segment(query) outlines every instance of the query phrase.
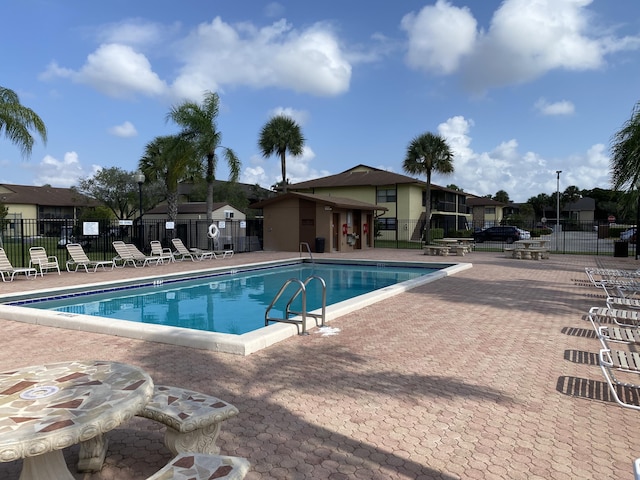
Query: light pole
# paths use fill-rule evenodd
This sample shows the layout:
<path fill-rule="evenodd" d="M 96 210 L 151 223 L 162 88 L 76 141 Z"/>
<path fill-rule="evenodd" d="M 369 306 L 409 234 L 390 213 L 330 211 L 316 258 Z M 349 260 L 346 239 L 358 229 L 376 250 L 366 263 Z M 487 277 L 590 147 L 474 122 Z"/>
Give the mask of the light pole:
<path fill-rule="evenodd" d="M 142 171 L 138 170 L 134 175 L 134 181 L 138 184 L 139 190 L 139 213 L 138 244 L 141 251 L 143 248 L 143 243 L 144 229 L 142 221 L 143 219 L 143 207 L 142 190 L 142 186 L 145 181 L 146 177 Z"/>
<path fill-rule="evenodd" d="M 560 207 L 559 184 L 560 174 L 563 171 L 556 171 L 557 176 L 557 180 L 556 201 L 557 202 L 556 209 L 556 251 L 560 250 L 559 249 L 558 245 L 558 241 L 560 230 Z"/>

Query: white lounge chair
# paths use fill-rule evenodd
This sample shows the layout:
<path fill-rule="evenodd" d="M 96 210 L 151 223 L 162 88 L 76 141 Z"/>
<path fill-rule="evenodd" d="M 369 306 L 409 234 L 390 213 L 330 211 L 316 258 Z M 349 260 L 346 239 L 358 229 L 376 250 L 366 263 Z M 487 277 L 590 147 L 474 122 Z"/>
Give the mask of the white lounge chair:
<path fill-rule="evenodd" d="M 107 266 L 114 268 L 114 260 L 93 260 L 89 259 L 81 245 L 76 243 L 71 243 L 66 245 L 67 250 L 71 258 L 66 261 L 66 270 L 69 272 L 73 271 L 77 272 L 79 267 L 83 267 L 88 274 L 89 272 L 89 268 L 92 268 L 95 273 L 98 267 L 102 267 L 105 271 Z"/>
<path fill-rule="evenodd" d="M 32 247 L 29 249 L 30 259 L 29 267 L 34 268 L 43 276 L 48 270 L 56 270 L 60 276 L 59 262 L 56 256 L 48 256 L 44 247 Z"/>
<path fill-rule="evenodd" d="M 201 260 L 208 258 L 217 258 L 214 252 L 210 251 L 205 251 L 198 249 L 188 249 L 184 244 L 180 238 L 172 238 L 172 243 L 176 249 L 176 254 L 178 254 L 173 256 L 178 260 L 182 261 L 186 258 L 190 258 L 192 261 Z"/>
<path fill-rule="evenodd" d="M 158 258 L 144 255 L 139 249 L 132 244 L 127 244 L 122 241 L 114 241 L 112 243 L 117 255 L 114 259 L 115 266 L 120 268 L 125 267 L 128 263 L 135 267 L 142 267 L 146 266 L 151 262 L 158 263 Z"/>
<path fill-rule="evenodd" d="M 161 242 L 156 240 L 150 242 L 151 248 L 151 257 L 158 257 L 163 264 L 165 260 L 169 262 L 174 262 L 175 260 L 172 250 L 169 248 L 162 248 Z"/>
<path fill-rule="evenodd" d="M 0 247 L 0 276 L 5 283 L 9 277 L 9 281 L 13 281 L 15 275 L 21 273 L 25 274 L 27 278 L 31 278 L 35 279 L 37 275 L 37 269 L 30 267 L 22 267 L 14 268 L 11 264 L 8 258 L 4 249 Z"/>
<path fill-rule="evenodd" d="M 640 385 L 634 381 L 624 381 L 616 376 L 616 372 L 627 377 L 636 378 L 636 375 L 640 374 L 640 353 L 625 349 L 615 350 L 608 348 L 600 349 L 599 356 L 599 363 L 613 399 L 621 406 L 637 410 L 640 410 L 640 406 L 636 402 L 637 397 L 640 390 Z M 634 398 L 633 403 L 628 402 L 626 397 Z M 625 390 L 632 389 L 631 395 Z"/>
<path fill-rule="evenodd" d="M 152 262 L 155 262 L 156 265 L 160 263 L 161 259 L 156 256 L 149 256 L 140 251 L 134 244 L 126 244 L 126 246 L 129 250 L 133 258 L 137 264 L 141 264 L 142 267 L 146 266 Z"/>

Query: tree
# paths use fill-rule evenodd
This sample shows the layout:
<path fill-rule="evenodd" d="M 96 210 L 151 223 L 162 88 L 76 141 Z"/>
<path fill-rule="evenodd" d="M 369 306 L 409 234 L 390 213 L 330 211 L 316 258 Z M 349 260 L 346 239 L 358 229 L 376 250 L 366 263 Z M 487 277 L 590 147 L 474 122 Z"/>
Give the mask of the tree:
<path fill-rule="evenodd" d="M 546 207 L 551 205 L 551 199 L 548 194 L 541 193 L 534 197 L 529 198 L 526 203 L 530 204 L 532 206 L 536 216 L 539 218 L 543 218 L 545 216 L 544 213 Z"/>
<path fill-rule="evenodd" d="M 507 192 L 503 190 L 498 190 L 493 198 L 493 199 L 499 202 L 507 204 L 512 202 L 511 201 Z"/>
<path fill-rule="evenodd" d="M 454 169 L 453 164 L 453 155 L 448 144 L 443 137 L 427 132 L 416 137 L 409 143 L 403 165 L 403 170 L 408 173 L 414 175 L 426 175 L 425 236 L 425 240 L 427 243 L 431 240 L 429 235 L 431 215 L 431 176 L 433 171 L 443 174 L 448 174 L 453 173 Z"/>
<path fill-rule="evenodd" d="M 10 141 L 18 146 L 25 157 L 30 156 L 35 141 L 32 133 L 37 133 L 45 144 L 47 140 L 47 130 L 45 125 L 41 118 L 32 110 L 22 105 L 17 94 L 12 90 L 0 86 L 0 133 L 4 132 L 4 134 Z"/>
<path fill-rule="evenodd" d="M 286 160 L 286 156 L 287 152 L 294 156 L 298 156 L 302 154 L 305 141 L 299 125 L 294 120 L 287 116 L 283 115 L 277 115 L 269 120 L 263 127 L 260 132 L 258 144 L 263 156 L 266 158 L 276 153 L 280 158 L 281 164 L 283 193 L 287 193 Z"/>
<path fill-rule="evenodd" d="M 613 136 L 611 144 L 611 155 L 610 164 L 612 175 L 612 182 L 614 189 L 638 190 L 638 186 L 640 179 L 640 101 L 633 107 L 631 118 L 625 122 L 620 130 Z"/>
<path fill-rule="evenodd" d="M 93 177 L 80 179 L 78 184 L 75 188 L 78 192 L 97 200 L 109 208 L 118 219 L 126 219 L 132 217 L 137 210 L 138 203 L 137 199 L 138 191 L 138 186 L 133 179 L 133 172 L 129 172 L 117 167 L 113 167 L 99 170 Z M 147 194 L 144 198 L 151 198 Z"/>
<path fill-rule="evenodd" d="M 161 181 L 165 188 L 168 207 L 168 221 L 177 221 L 178 207 L 178 185 L 180 181 L 192 174 L 195 169 L 199 168 L 199 163 L 195 159 L 193 144 L 180 135 L 172 135 L 170 136 L 159 136 L 146 145 L 144 153 L 139 163 L 139 167 L 149 181 Z"/>
<path fill-rule="evenodd" d="M 1 234 L 2 232 L 10 222 L 9 221 L 6 217 L 7 217 L 8 213 L 8 207 L 2 203 L 0 201 L 0 248 L 3 247 L 2 240 L 2 236 Z"/>
<path fill-rule="evenodd" d="M 229 180 L 234 182 L 238 180 L 240 171 L 240 162 L 235 153 L 229 148 L 220 145 L 222 137 L 221 133 L 217 128 L 216 121 L 219 111 L 219 98 L 217 93 L 207 91 L 204 95 L 204 99 L 201 105 L 191 101 L 187 101 L 171 108 L 167 117 L 183 128 L 180 135 L 191 144 L 196 157 L 206 161 L 206 168 L 205 177 L 207 184 L 207 212 L 208 220 L 212 219 L 213 205 L 213 183 L 215 179 L 215 172 L 217 164 L 216 149 L 222 148 L 230 171 Z"/>

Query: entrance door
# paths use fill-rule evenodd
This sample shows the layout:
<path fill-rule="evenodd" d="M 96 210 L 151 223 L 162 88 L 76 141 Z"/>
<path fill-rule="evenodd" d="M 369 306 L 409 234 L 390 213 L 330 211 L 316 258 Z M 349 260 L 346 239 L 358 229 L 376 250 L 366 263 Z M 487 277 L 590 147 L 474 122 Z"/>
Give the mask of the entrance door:
<path fill-rule="evenodd" d="M 340 241 L 340 224 L 339 226 L 340 218 L 340 213 L 333 213 L 332 222 L 332 243 L 331 248 L 336 251 L 339 251 Z"/>
<path fill-rule="evenodd" d="M 354 245 L 354 249 L 362 249 L 361 224 L 362 226 L 361 217 L 361 211 L 355 210 L 353 213 L 353 233 L 356 238 L 355 244 Z"/>

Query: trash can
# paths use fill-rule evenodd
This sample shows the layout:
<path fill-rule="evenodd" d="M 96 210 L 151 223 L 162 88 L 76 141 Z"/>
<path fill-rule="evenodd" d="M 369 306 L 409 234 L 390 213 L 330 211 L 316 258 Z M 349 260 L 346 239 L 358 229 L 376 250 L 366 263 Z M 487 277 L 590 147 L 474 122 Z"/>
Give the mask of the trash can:
<path fill-rule="evenodd" d="M 317 237 L 315 240 L 315 252 L 318 253 L 324 253 L 325 249 L 325 238 L 323 237 Z"/>
<path fill-rule="evenodd" d="M 614 257 L 628 257 L 629 251 L 629 245 L 628 241 L 614 241 Z"/>

